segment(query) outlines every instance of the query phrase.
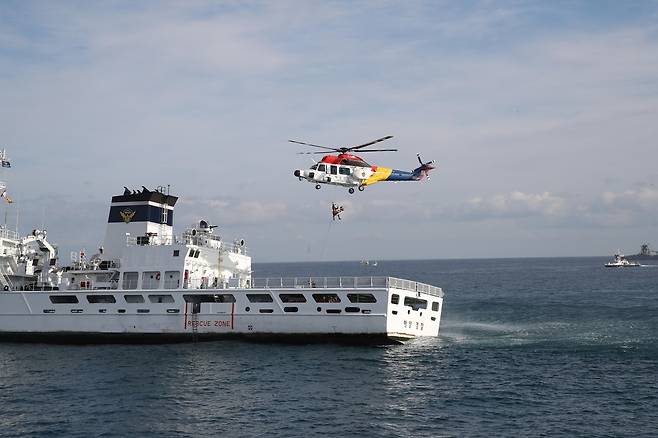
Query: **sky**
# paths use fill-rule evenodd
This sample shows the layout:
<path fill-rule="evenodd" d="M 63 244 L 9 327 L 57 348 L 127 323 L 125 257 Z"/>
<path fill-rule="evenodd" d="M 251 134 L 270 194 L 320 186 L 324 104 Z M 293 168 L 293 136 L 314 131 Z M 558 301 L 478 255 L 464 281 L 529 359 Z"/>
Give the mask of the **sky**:
<path fill-rule="evenodd" d="M 167 186 L 180 197 L 174 218 L 177 233 L 198 219 L 209 219 L 226 239 L 245 238 L 255 262 L 610 255 L 618 249 L 631 254 L 644 242 L 658 244 L 658 1 L 306 1 L 60 2 L 0 1 L 0 147 L 6 148 L 13 166 L 3 174 L 15 203 L 1 208 L 9 226 L 24 233 L 44 227 L 65 261 L 70 251 L 95 249 L 103 242 L 110 198 L 129 188 Z M 416 166 L 416 153 L 439 164 L 428 182 L 377 184 L 350 196 L 345 188 L 326 186 L 319 191 L 292 176 L 293 170 L 314 164 L 289 138 L 329 146 L 356 145 L 387 135 L 395 136 L 381 147 L 398 148 L 399 152 L 363 154 L 369 163 L 408 171 Z M 331 202 L 345 206 L 342 222 L 331 222 Z"/>

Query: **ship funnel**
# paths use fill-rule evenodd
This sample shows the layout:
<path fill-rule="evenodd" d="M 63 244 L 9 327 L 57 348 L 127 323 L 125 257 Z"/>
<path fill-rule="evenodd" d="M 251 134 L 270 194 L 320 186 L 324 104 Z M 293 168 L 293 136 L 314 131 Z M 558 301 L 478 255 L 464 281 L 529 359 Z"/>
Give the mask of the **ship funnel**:
<path fill-rule="evenodd" d="M 173 216 L 175 204 L 178 198 L 158 191 L 152 191 L 143 186 L 141 190 L 130 190 L 125 187 L 122 195 L 112 196 L 104 245 L 103 259 L 107 260 L 118 259 L 127 243 L 128 239 L 132 238 L 140 241 L 141 236 L 157 236 L 161 242 L 173 239 Z M 149 239 L 142 239 L 141 242 L 149 242 Z"/>

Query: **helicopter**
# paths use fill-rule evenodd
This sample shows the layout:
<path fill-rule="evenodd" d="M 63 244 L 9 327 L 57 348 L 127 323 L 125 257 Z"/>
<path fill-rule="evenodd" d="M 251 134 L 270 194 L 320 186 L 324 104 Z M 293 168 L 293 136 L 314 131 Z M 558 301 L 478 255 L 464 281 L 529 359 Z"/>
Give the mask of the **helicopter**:
<path fill-rule="evenodd" d="M 355 193 L 355 188 L 363 192 L 366 187 L 382 181 L 419 181 L 427 177 L 431 170 L 435 169 L 435 161 L 423 162 L 419 153 L 417 156 L 420 166 L 411 171 L 396 170 L 391 168 L 370 165 L 352 152 L 382 152 L 397 151 L 397 149 L 363 149 L 394 137 L 389 135 L 357 146 L 332 148 L 294 140 L 289 140 L 289 142 L 322 149 L 326 151 L 301 152 L 297 154 L 327 154 L 326 150 L 337 152 L 337 155 L 325 155 L 320 162 L 313 165 L 307 170 L 297 169 L 293 173 L 300 181 L 305 180 L 315 184 L 315 188 L 319 190 L 323 184 L 335 185 L 347 187 L 350 194 Z"/>

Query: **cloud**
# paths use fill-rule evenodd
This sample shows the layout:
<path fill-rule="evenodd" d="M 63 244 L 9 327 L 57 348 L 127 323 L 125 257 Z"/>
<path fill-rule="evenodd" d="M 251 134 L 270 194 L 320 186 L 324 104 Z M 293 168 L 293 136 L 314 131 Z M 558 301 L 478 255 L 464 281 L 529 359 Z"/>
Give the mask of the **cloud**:
<path fill-rule="evenodd" d="M 607 191 L 601 195 L 601 200 L 604 207 L 611 210 L 623 210 L 641 213 L 654 213 L 658 211 L 658 188 L 651 186 L 628 190 L 618 193 Z"/>
<path fill-rule="evenodd" d="M 232 227 L 239 226 L 250 226 L 281 221 L 289 215 L 289 207 L 285 202 L 267 201 L 242 200 L 231 198 L 209 200 L 193 199 L 181 199 L 177 208 L 178 217 L 177 221 L 178 225 L 189 224 L 202 219 L 219 221 L 219 225 Z M 199 214 L 206 215 L 201 218 Z"/>
<path fill-rule="evenodd" d="M 566 198 L 546 192 L 536 194 L 513 191 L 513 192 L 485 197 L 477 196 L 466 201 L 458 210 L 459 217 L 472 220 L 480 220 L 496 218 L 526 218 L 536 216 L 551 218 L 563 217 L 567 212 L 568 202 Z"/>

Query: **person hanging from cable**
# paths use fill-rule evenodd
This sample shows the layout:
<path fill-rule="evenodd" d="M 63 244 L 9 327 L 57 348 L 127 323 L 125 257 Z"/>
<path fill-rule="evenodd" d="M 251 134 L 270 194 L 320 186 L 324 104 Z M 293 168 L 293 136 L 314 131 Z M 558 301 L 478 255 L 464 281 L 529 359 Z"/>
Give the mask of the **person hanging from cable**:
<path fill-rule="evenodd" d="M 344 211 L 344 207 L 343 206 L 339 206 L 332 202 L 332 220 L 334 220 L 335 221 L 337 217 L 339 219 L 337 220 L 342 220 L 340 216 L 340 213 Z"/>
<path fill-rule="evenodd" d="M 5 202 L 6 202 L 9 204 L 10 204 L 14 201 L 12 199 L 7 193 L 6 185 L 2 182 L 0 182 L 0 198 L 4 198 Z"/>

